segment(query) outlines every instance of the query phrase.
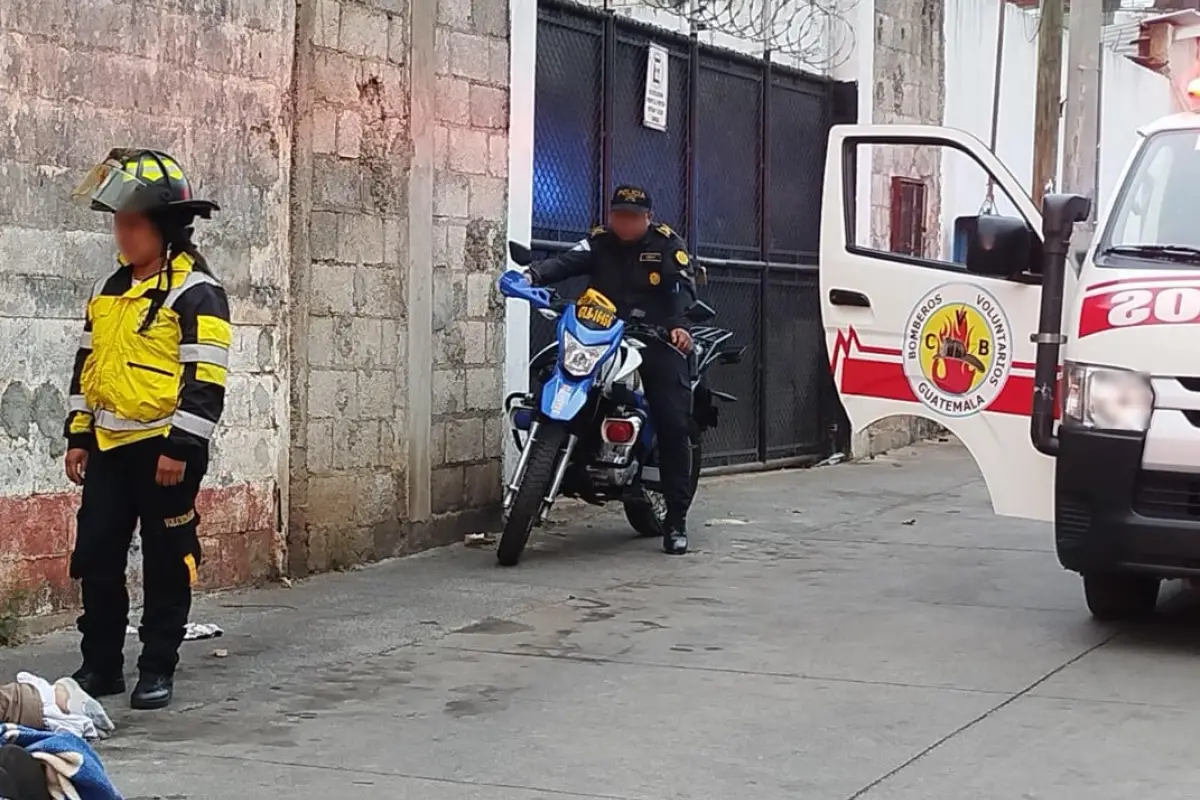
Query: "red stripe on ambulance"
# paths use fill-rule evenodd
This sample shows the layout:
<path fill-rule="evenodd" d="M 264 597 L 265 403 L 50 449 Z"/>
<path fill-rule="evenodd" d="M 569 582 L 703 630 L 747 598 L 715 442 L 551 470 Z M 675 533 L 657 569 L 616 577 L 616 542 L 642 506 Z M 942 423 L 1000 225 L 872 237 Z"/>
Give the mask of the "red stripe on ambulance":
<path fill-rule="evenodd" d="M 1200 283 L 1194 280 L 1169 283 L 1146 280 L 1130 280 L 1118 283 L 1100 284 L 1104 291 L 1093 293 L 1097 287 L 1089 287 L 1082 303 L 1078 336 L 1083 337 L 1114 329 L 1155 325 L 1179 325 L 1200 323 Z"/>

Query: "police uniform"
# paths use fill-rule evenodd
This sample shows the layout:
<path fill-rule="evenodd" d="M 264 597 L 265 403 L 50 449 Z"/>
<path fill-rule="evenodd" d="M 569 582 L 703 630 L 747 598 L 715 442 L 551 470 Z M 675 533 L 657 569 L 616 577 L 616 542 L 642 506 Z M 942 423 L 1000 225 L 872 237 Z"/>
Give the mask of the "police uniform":
<path fill-rule="evenodd" d="M 174 160 L 162 153 L 136 151 L 116 160 L 88 191 L 94 209 L 110 211 L 143 209 L 169 241 L 161 270 L 142 281 L 135 278 L 133 268 L 118 256 L 117 269 L 96 282 L 86 307 L 85 322 L 72 373 L 66 434 L 69 449 L 88 451 L 71 573 L 82 585 L 83 612 L 78 621 L 84 665 L 75 676 L 93 696 L 124 692 L 122 652 L 130 608 L 125 576 L 127 555 L 135 525 L 140 524 L 143 561 L 144 609 L 139 633 L 144 648 L 138 662 L 141 678 L 132 698 L 135 707 L 156 708 L 168 702 L 201 558 L 195 501 L 209 462 L 209 444 L 222 413 L 232 332 L 226 292 L 190 243 L 191 220 L 216 208 L 214 204 L 192 200 L 188 182 Z M 156 476 L 160 455 L 185 463 L 182 481 L 174 486 L 158 485 Z"/>
<path fill-rule="evenodd" d="M 651 225 L 644 237 L 634 242 L 623 242 L 609 227 L 597 227 L 570 251 L 530 267 L 531 278 L 538 284 L 550 284 L 586 274 L 590 286 L 612 300 L 623 319 L 635 308 L 644 311 L 646 322 L 671 330 L 690 327 L 684 314 L 695 297 L 685 242 L 666 225 Z M 686 551 L 686 516 L 691 499 L 691 430 L 692 398 L 688 357 L 664 342 L 653 341 L 641 352 L 645 363 L 640 372 L 651 418 L 658 437 L 661 484 L 668 509 L 668 533 L 677 535 L 673 544 L 664 539 L 664 545 L 670 553 Z M 611 209 L 649 212 L 652 206 L 648 194 L 638 187 L 622 186 L 615 191 Z"/>

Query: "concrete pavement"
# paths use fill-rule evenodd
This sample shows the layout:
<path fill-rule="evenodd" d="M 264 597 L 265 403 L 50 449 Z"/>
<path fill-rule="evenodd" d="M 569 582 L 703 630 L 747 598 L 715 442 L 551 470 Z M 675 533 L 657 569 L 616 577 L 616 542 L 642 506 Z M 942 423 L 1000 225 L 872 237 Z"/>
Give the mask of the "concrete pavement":
<path fill-rule="evenodd" d="M 857 465 L 706 481 L 694 518 L 694 555 L 677 560 L 659 554 L 656 542 L 632 540 L 618 514 L 571 508 L 514 571 L 494 567 L 494 552 L 457 547 L 281 588 L 207 598 L 193 617 L 225 626 L 223 640 L 187 644 L 176 705 L 166 713 L 132 713 L 114 699 L 119 735 L 100 749 L 113 778 L 129 798 L 394 798 L 466 800 L 815 798 L 837 800 L 1188 798 L 1200 791 L 1197 705 L 1200 603 L 1172 588 L 1158 619 L 1129 629 L 1090 622 L 1076 578 L 1056 566 L 1049 527 L 995 518 L 970 456 L 954 444 L 930 444 Z M 73 636 L 57 634 L 19 650 L 0 652 L 0 675 L 25 667 L 54 677 L 75 667 Z"/>

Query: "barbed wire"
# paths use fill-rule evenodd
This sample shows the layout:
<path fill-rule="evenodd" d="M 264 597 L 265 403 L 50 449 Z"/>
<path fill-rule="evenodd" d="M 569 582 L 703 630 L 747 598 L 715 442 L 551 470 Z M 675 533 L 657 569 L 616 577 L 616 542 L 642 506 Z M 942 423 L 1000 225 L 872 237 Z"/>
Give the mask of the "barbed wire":
<path fill-rule="evenodd" d="M 718 32 L 756 43 L 776 54 L 790 56 L 811 69 L 829 71 L 847 62 L 852 56 L 855 46 L 855 30 L 848 14 L 859 0 L 639 0 L 646 6 L 675 13 L 688 18 L 697 29 Z"/>

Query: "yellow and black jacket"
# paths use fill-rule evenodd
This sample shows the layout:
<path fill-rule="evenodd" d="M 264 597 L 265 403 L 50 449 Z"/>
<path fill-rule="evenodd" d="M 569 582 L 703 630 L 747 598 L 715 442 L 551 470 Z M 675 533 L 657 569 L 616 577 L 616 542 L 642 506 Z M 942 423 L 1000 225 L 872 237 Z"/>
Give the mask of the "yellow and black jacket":
<path fill-rule="evenodd" d="M 103 451 L 158 436 L 165 437 L 163 454 L 181 460 L 211 440 L 223 409 L 232 330 L 226 293 L 218 280 L 196 266 L 193 257 L 181 253 L 172 259 L 171 268 L 140 282 L 134 281 L 131 268 L 123 263 L 114 273 L 96 283 L 87 306 L 85 324 L 72 374 L 66 434 L 70 448 L 96 446 Z M 161 303 L 149 327 L 143 325 L 153 302 Z"/>

